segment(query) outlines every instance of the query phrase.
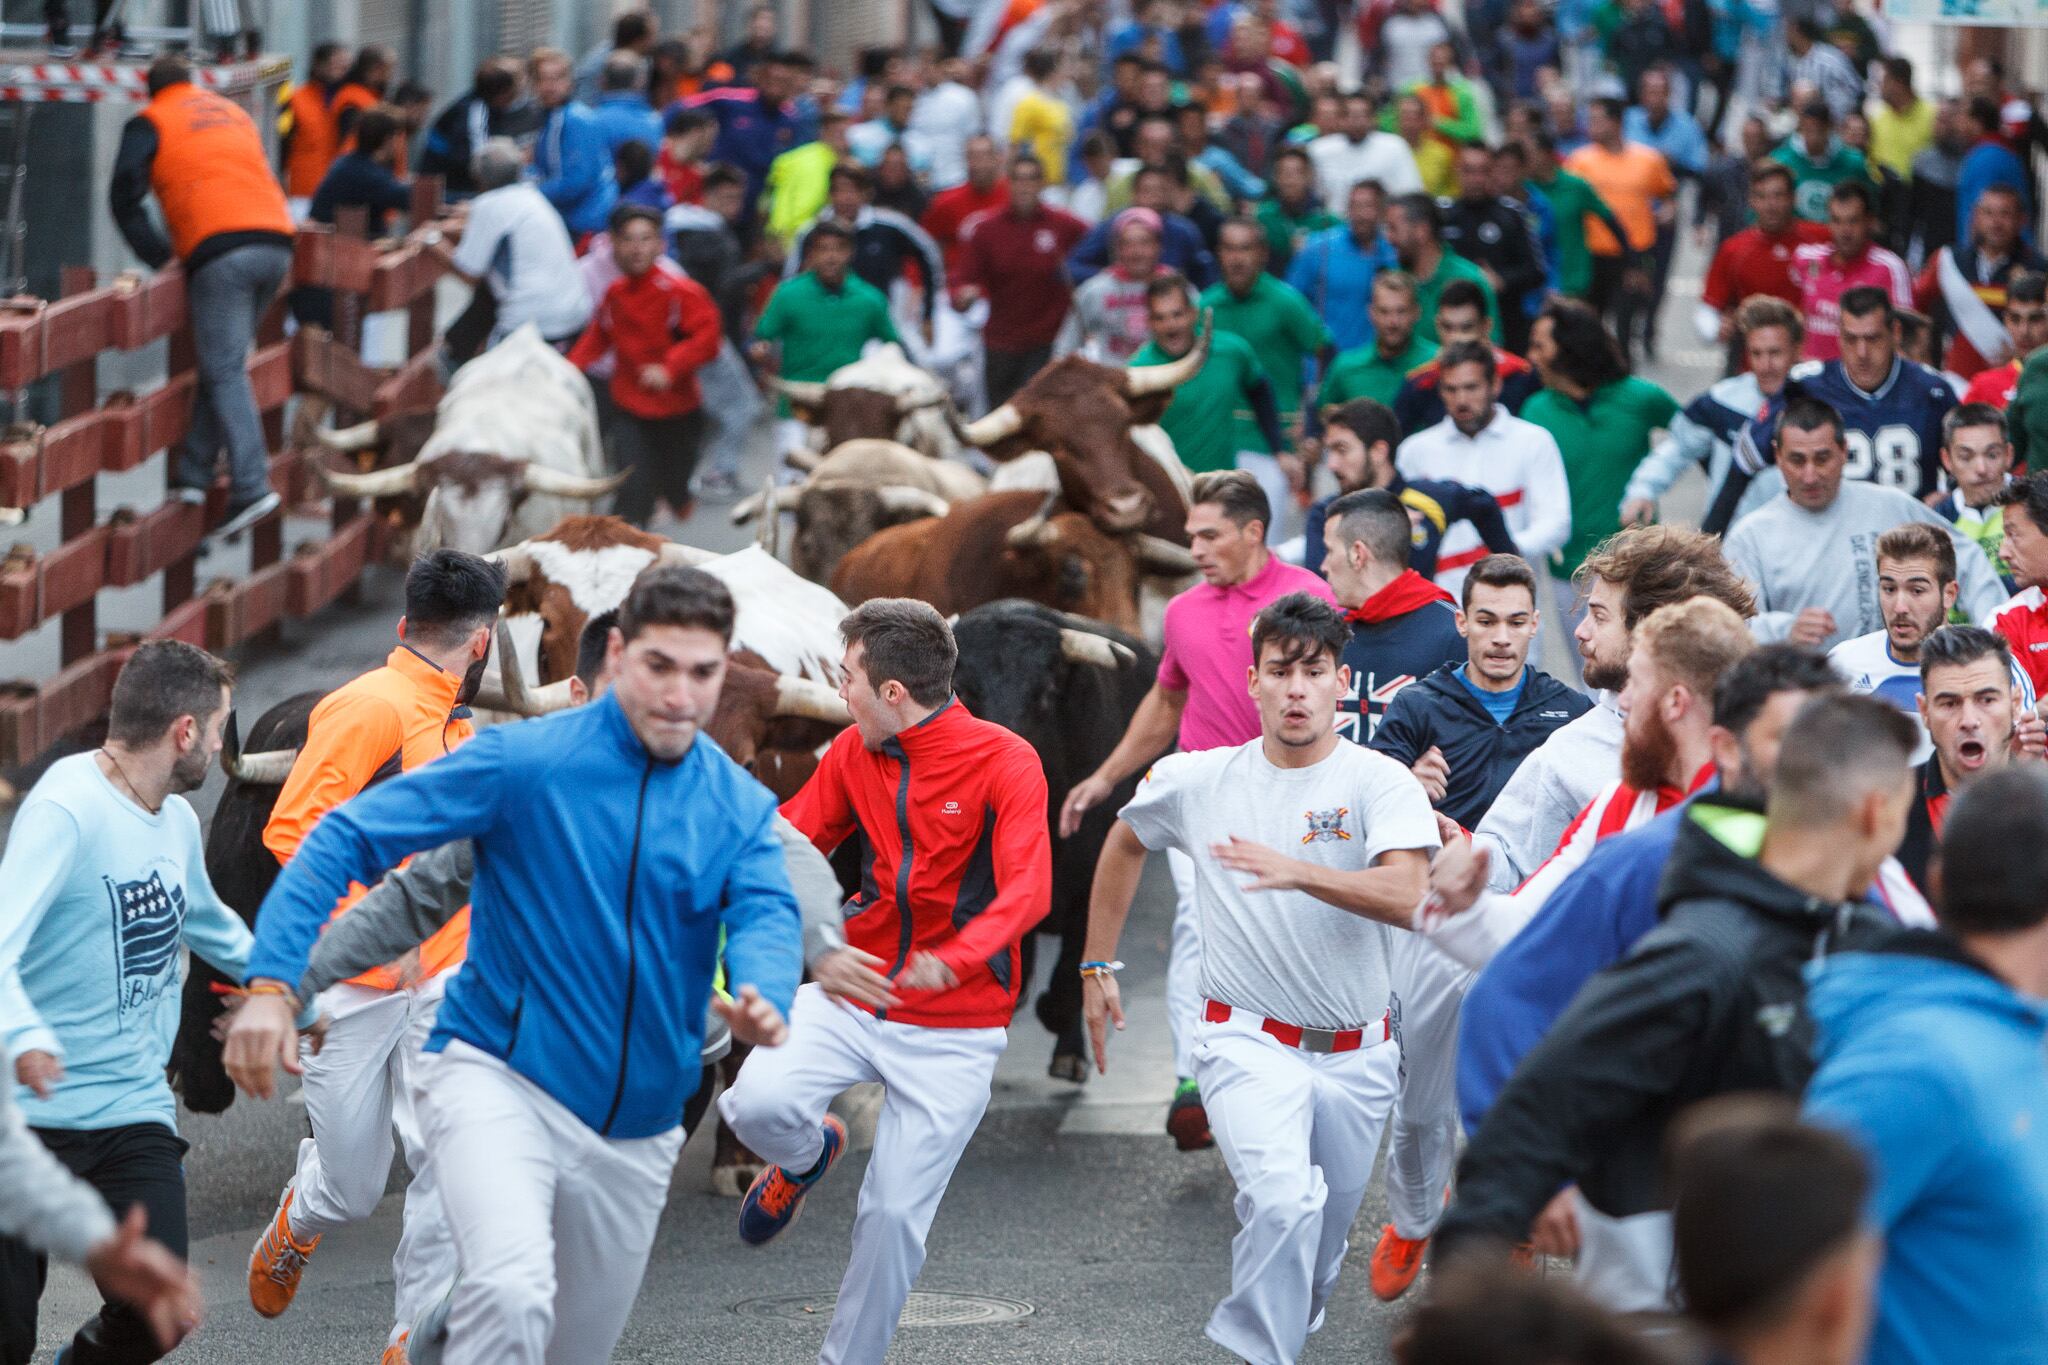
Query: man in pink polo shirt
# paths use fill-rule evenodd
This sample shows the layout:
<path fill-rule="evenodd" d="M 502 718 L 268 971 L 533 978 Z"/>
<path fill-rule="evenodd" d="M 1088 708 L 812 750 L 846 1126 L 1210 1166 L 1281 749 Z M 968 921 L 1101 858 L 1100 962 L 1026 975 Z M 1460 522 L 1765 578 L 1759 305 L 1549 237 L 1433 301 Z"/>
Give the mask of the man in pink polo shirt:
<path fill-rule="evenodd" d="M 1248 743 L 1262 732 L 1250 684 L 1252 661 L 1250 626 L 1260 609 L 1283 596 L 1302 591 L 1336 602 L 1323 578 L 1271 556 L 1264 543 L 1272 507 L 1254 477 L 1242 471 L 1220 471 L 1196 477 L 1186 528 L 1203 581 L 1175 597 L 1165 609 L 1163 650 L 1155 685 L 1141 702 L 1120 742 L 1098 769 L 1071 789 L 1061 812 L 1060 836 L 1071 837 L 1086 811 L 1108 798 L 1114 789 L 1175 746 L 1187 752 Z M 1197 1150 L 1214 1144 L 1193 1074 L 1194 1025 L 1200 1000 L 1200 937 L 1193 903 L 1193 866 L 1183 853 L 1167 853 L 1177 899 L 1167 983 L 1167 1008 L 1178 1080 L 1166 1125 L 1181 1151 Z"/>

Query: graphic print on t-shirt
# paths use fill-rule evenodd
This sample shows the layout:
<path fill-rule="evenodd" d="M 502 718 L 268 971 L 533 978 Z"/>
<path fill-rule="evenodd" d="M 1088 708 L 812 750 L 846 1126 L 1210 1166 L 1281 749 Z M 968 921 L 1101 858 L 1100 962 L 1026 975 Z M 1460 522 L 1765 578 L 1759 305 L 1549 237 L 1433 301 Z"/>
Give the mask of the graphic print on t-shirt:
<path fill-rule="evenodd" d="M 1349 812 L 1348 806 L 1325 810 L 1304 812 L 1309 829 L 1300 842 L 1304 844 L 1319 842 L 1351 840 L 1351 834 L 1342 828 L 1342 823 Z"/>
<path fill-rule="evenodd" d="M 105 878 L 115 922 L 119 968 L 118 1009 L 123 1013 L 153 1003 L 174 980 L 185 905 L 182 886 L 166 886 L 155 868 L 144 879 L 117 883 Z"/>

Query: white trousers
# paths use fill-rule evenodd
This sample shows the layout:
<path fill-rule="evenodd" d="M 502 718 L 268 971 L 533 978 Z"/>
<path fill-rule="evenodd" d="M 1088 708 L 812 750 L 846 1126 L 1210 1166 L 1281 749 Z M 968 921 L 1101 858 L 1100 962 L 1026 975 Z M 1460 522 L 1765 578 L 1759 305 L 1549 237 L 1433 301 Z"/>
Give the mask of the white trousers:
<path fill-rule="evenodd" d="M 1272 511 L 1266 539 L 1269 546 L 1277 546 L 1292 533 L 1291 527 L 1296 519 L 1296 508 L 1292 487 L 1276 456 L 1265 452 L 1239 451 L 1235 457 L 1236 469 L 1252 474 L 1266 495 Z"/>
<path fill-rule="evenodd" d="M 1431 1235 L 1444 1214 L 1444 1199 L 1455 1168 L 1460 1127 L 1456 1091 L 1456 1068 L 1460 1010 L 1474 973 L 1432 946 L 1421 934 L 1392 929 L 1390 963 L 1394 995 L 1392 1020 L 1400 1059 L 1399 1093 L 1393 1114 L 1386 1171 L 1386 1190 L 1391 1220 L 1397 1235 L 1418 1241 Z"/>
<path fill-rule="evenodd" d="M 949 1029 L 885 1022 L 851 1006 L 839 1004 L 814 984 L 800 988 L 792 1011 L 789 1040 L 778 1048 L 755 1048 L 718 1102 L 721 1114 L 741 1141 L 766 1160 L 794 1173 L 811 1169 L 823 1153 L 820 1125 L 831 1100 L 852 1085 L 878 1081 L 886 1089 L 853 1229 L 851 1251 L 832 1320 L 819 1359 L 822 1365 L 879 1365 L 887 1354 L 904 1303 L 924 1262 L 926 1237 L 954 1167 L 989 1103 L 992 1075 L 1008 1040 L 1005 1028 Z"/>
<path fill-rule="evenodd" d="M 1670 1213 L 1660 1210 L 1616 1218 L 1597 1211 L 1578 1190 L 1574 1190 L 1574 1207 L 1580 1230 L 1580 1250 L 1575 1265 L 1576 1286 L 1602 1308 L 1621 1314 L 1670 1312 L 1675 1307 L 1672 1286 L 1674 1254 Z"/>
<path fill-rule="evenodd" d="M 1202 947 L 1198 914 L 1194 904 L 1194 864 L 1187 854 L 1170 849 L 1165 854 L 1176 897 L 1166 984 L 1166 1007 L 1177 1081 L 1193 1076 L 1196 1041 L 1195 1028 L 1203 1007 L 1201 988 Z"/>
<path fill-rule="evenodd" d="M 383 1196 L 394 1153 L 394 1129 L 411 1174 L 404 1201 L 401 1237 L 392 1262 L 395 1290 L 393 1336 L 445 1291 L 455 1272 L 454 1252 L 414 1098 L 415 1090 L 438 1065 L 438 1057 L 420 1050 L 432 1030 L 451 972 L 443 972 L 409 989 L 387 991 L 343 982 L 320 994 L 320 1006 L 333 1020 L 319 1054 L 305 1052 L 303 1088 L 312 1136 L 300 1142 L 289 1221 L 294 1237 L 308 1239 L 371 1216 Z"/>
<path fill-rule="evenodd" d="M 1227 1022 L 1198 1022 L 1196 1070 L 1212 1131 L 1238 1189 L 1234 1206 L 1241 1226 L 1232 1243 L 1232 1288 L 1206 1325 L 1209 1339 L 1253 1365 L 1291 1365 L 1316 1327 L 1339 1277 L 1349 1233 L 1366 1190 L 1397 1083 L 1397 1049 L 1367 1028 L 1367 1046 L 1348 1052 L 1320 1054 L 1289 1047 L 1260 1030 L 1257 1018 L 1240 1009 Z"/>
<path fill-rule="evenodd" d="M 609 1359 L 637 1296 L 684 1133 L 680 1126 L 647 1139 L 606 1139 L 505 1063 L 464 1043 L 450 1042 L 418 1096 L 461 1268 L 449 1319 L 445 1365 L 597 1365 Z"/>

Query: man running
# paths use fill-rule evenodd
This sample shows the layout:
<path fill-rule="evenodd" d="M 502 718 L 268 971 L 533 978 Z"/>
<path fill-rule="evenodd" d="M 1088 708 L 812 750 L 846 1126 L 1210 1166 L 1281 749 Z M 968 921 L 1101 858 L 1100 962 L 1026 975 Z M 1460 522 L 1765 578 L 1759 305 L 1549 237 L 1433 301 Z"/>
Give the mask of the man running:
<path fill-rule="evenodd" d="M 1398 1049 L 1390 1045 L 1387 925 L 1405 925 L 1439 839 L 1421 787 L 1396 763 L 1339 737 L 1333 723 L 1349 674 L 1340 660 L 1350 632 L 1336 608 L 1298 592 L 1264 608 L 1253 622 L 1248 690 L 1259 708 L 1260 737 L 1248 743 L 1161 758 L 1113 825 L 1095 874 L 1083 971 L 1085 1008 L 1098 1068 L 1106 1072 L 1108 1025 L 1125 1023 L 1113 962 L 1148 849 L 1174 849 L 1190 862 L 1204 945 L 1195 1066 L 1209 1118 L 1238 1191 L 1231 1291 L 1208 1320 L 1207 1337 L 1256 1365 L 1295 1361 L 1334 1291 L 1397 1084 Z"/>
<path fill-rule="evenodd" d="M 702 1024 L 721 947 L 734 1000 L 715 1005 L 740 1042 L 779 1045 L 801 965 L 800 919 L 773 827 L 773 799 L 699 731 L 718 704 L 735 610 L 729 590 L 700 569 L 653 568 L 633 583 L 608 648 L 613 689 L 602 701 L 530 723 L 493 727 L 447 758 L 384 783 L 327 813 L 266 897 L 249 975 L 252 994 L 231 1031 L 225 1061 L 237 1084 L 262 1099 L 274 1093 L 276 1065 L 300 1066 L 280 1023 L 339 885 L 374 879 L 410 851 L 470 837 L 477 857 L 469 961 L 452 984 L 427 1048 L 438 1055 L 431 1085 L 419 1086 L 425 1143 L 460 1264 L 449 1320 L 448 1365 L 520 1365 L 607 1360 L 636 1297 L 682 1138 L 681 1115 L 699 1079 Z"/>
<path fill-rule="evenodd" d="M 1239 470 L 1198 477 L 1186 526 L 1203 581 L 1175 597 L 1166 608 L 1159 674 L 1114 750 L 1095 772 L 1073 786 L 1060 814 L 1060 837 L 1072 837 L 1084 812 L 1105 800 L 1117 785 L 1177 745 L 1185 752 L 1243 744 L 1258 731 L 1259 713 L 1242 680 L 1252 663 L 1248 637 L 1252 621 L 1265 606 L 1290 593 L 1308 592 L 1334 603 L 1329 587 L 1319 577 L 1274 558 L 1264 544 L 1271 510 L 1255 479 Z M 1178 1083 L 1165 1125 L 1181 1151 L 1207 1148 L 1213 1141 L 1193 1073 L 1196 1016 L 1200 1007 L 1201 937 L 1194 901 L 1193 866 L 1187 854 L 1170 849 L 1167 860 L 1177 896 L 1167 983 L 1167 1009 Z"/>
<path fill-rule="evenodd" d="M 1917 717 L 1932 753 L 1914 769 L 1914 797 L 1897 857 L 1916 883 L 1924 887 L 1953 796 L 1988 773 L 2005 767 L 2017 758 L 2039 759 L 2041 753 L 2038 729 L 2029 737 L 2019 723 L 2029 715 L 2022 701 L 2031 697 L 2013 682 L 2014 665 L 2005 639 L 1993 631 L 1971 626 L 1946 626 L 1932 633 L 1920 651 L 1920 688 Z"/>
<path fill-rule="evenodd" d="M 1045 779 L 1035 750 L 1005 728 L 972 717 L 952 694 L 957 648 L 947 622 L 926 603 L 887 598 L 865 602 L 842 622 L 846 679 L 840 691 L 856 721 L 832 742 L 812 779 L 783 808 L 790 821 L 826 853 L 858 833 L 869 856 L 862 892 L 847 905 L 845 930 L 861 964 L 883 976 L 880 1001 L 867 1004 L 818 982 L 796 994 L 790 1045 L 750 1056 L 719 1110 L 740 1140 L 772 1163 L 746 1192 L 739 1233 L 751 1245 L 766 1243 L 796 1220 L 805 1195 L 845 1151 L 846 1129 L 825 1107 L 850 1085 L 879 1081 L 887 1090 L 862 1191 L 850 1257 L 820 1357 L 821 1365 L 881 1365 L 923 1262 L 926 1236 L 957 1161 L 980 1121 L 1022 983 L 1019 941 L 1049 911 L 1052 873 Z"/>
<path fill-rule="evenodd" d="M 300 1143 L 295 1171 L 250 1256 L 247 1280 L 251 1305 L 270 1318 L 289 1309 L 308 1261 L 326 1232 L 370 1216 L 383 1196 L 392 1159 L 394 1127 L 412 1173 L 400 1243 L 392 1261 L 396 1303 L 390 1343 L 454 1274 L 453 1259 L 415 1104 L 422 1045 L 432 1030 L 450 972 L 462 963 L 468 922 L 460 917 L 405 961 L 376 969 L 332 989 L 320 1003 L 332 1020 L 328 1046 L 306 1060 L 304 1093 L 311 1136 Z M 477 688 L 506 586 L 502 567 L 473 555 L 441 549 L 416 561 L 406 578 L 406 610 L 398 625 L 399 642 L 384 663 L 325 696 L 309 716 L 307 736 L 264 829 L 265 848 L 288 866 L 313 828 L 341 804 L 383 781 L 442 757 L 475 733 L 466 705 Z M 342 913 L 362 892 L 345 879 L 328 886 L 330 913 Z"/>
<path fill-rule="evenodd" d="M 186 1190 L 175 1102 L 164 1075 L 179 1021 L 181 946 L 231 977 L 240 976 L 252 949 L 249 928 L 216 894 L 206 873 L 200 821 L 182 794 L 200 788 L 220 748 L 231 701 L 231 675 L 225 663 L 181 641 L 155 641 L 138 648 L 114 683 L 107 742 L 95 752 L 60 759 L 38 780 L 14 818 L 0 872 L 0 1053 L 12 1058 L 14 1097 L 48 1157 L 18 1174 L 37 1183 L 6 1186 L 8 1204 L 31 1198 L 55 1216 L 67 1201 L 77 1209 L 60 1226 L 44 1225 L 42 1244 L 94 1268 L 149 1252 L 160 1280 L 152 1306 L 133 1265 L 101 1280 L 104 1302 L 60 1354 L 81 1361 L 149 1362 L 163 1357 L 196 1323 L 197 1287 L 173 1261 L 187 1254 Z M 0 1240 L 0 1362 L 24 1365 L 34 1353 L 47 1261 L 38 1247 L 12 1236 Z M 56 1163 L 98 1192 L 90 1207 L 62 1199 L 66 1180 Z M 280 1037 L 295 1046 L 295 1009 L 281 1012 Z M 128 1221 L 118 1240 L 108 1206 Z M 135 1244 L 145 1224 L 158 1243 Z"/>

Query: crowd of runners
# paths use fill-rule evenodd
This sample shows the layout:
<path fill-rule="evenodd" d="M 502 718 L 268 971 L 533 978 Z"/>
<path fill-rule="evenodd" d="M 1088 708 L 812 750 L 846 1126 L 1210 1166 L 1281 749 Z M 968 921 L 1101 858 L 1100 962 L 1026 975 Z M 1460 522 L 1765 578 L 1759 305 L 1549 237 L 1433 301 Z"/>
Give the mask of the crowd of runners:
<path fill-rule="evenodd" d="M 840 623 L 845 727 L 782 804 L 705 734 L 734 648 L 735 593 L 705 570 L 656 563 L 583 631 L 563 712 L 478 728 L 471 717 L 509 591 L 503 560 L 439 548 L 412 562 L 391 654 L 320 700 L 260 836 L 277 875 L 252 928 L 214 892 L 191 793 L 228 743 L 235 677 L 221 659 L 173 640 L 142 644 L 115 683 L 105 743 L 50 764 L 18 807 L 0 863 L 0 1032 L 16 1084 L 0 1106 L 0 1365 L 30 1360 L 49 1256 L 84 1263 L 107 1300 L 57 1357 L 77 1364 L 157 1360 L 200 1325 L 170 1062 L 186 949 L 237 984 L 222 1027 L 227 1074 L 258 1101 L 298 1077 L 310 1132 L 248 1261 L 248 1306 L 271 1318 L 321 1290 L 321 1238 L 374 1212 L 400 1153 L 408 1180 L 383 1362 L 602 1362 L 630 1318 L 682 1144 L 711 1108 L 765 1167 L 739 1203 L 739 1239 L 770 1243 L 850 1148 L 834 1099 L 862 1082 L 884 1089 L 822 1362 L 884 1360 L 952 1174 L 984 1115 L 1061 853 L 1091 810 L 1115 809 L 1093 877 L 1079 981 L 1093 1067 L 1110 1075 L 1127 1012 L 1165 1015 L 1177 1077 L 1164 1126 L 1180 1151 L 1219 1150 L 1237 1191 L 1229 1289 L 1204 1330 L 1225 1357 L 1282 1365 L 1323 1325 L 1381 1150 L 1389 1222 L 1367 1231 L 1369 1293 L 1416 1300 L 1392 1342 L 1402 1362 L 1922 1362 L 2048 1358 L 2048 470 L 2048 265 L 2035 246 L 2046 123 L 1993 55 L 1928 73 L 1855 6 L 1327 4 L 932 0 L 939 46 L 865 51 L 849 75 L 785 44 L 766 6 L 726 51 L 629 11 L 595 51 L 492 58 L 444 109 L 382 49 L 320 46 L 285 104 L 277 165 L 248 115 L 166 55 L 120 145 L 109 207 L 139 259 L 185 270 L 201 381 L 169 495 L 201 503 L 226 465 L 228 536 L 279 513 L 245 356 L 289 272 L 295 227 L 361 207 L 475 287 L 444 343 L 457 364 L 530 325 L 589 378 L 626 522 L 731 498 L 773 401 L 778 456 L 815 438 L 770 379 L 810 385 L 892 342 L 969 418 L 999 409 L 1070 352 L 1110 367 L 1191 364 L 1157 417 L 1183 470 L 1194 581 L 1165 605 L 1156 678 L 1100 766 L 1051 788 L 1041 754 L 958 699 L 954 621 L 923 600 L 873 597 Z M 1150 853 L 1164 853 L 1175 897 L 1164 999 L 1124 998 L 1118 946 Z M 1685 235 L 1711 263 L 1680 307 L 1722 376 L 1684 396 L 1648 380 Z M 407 223 L 414 175 L 441 175 L 457 211 L 439 224 Z M 1706 488 L 1698 529 L 1660 515 L 1682 478 Z M 334 299 L 298 287 L 296 323 L 331 326 Z"/>

